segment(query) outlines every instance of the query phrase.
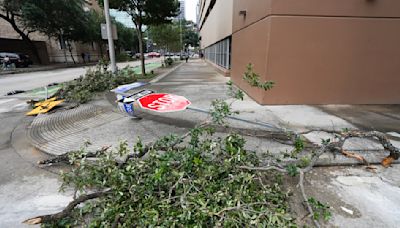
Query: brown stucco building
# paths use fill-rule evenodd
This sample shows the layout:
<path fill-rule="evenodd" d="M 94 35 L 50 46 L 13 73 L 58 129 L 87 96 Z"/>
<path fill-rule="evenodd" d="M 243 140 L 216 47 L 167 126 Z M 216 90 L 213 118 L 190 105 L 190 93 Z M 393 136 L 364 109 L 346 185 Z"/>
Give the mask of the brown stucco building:
<path fill-rule="evenodd" d="M 275 0 L 199 0 L 199 26 L 201 38 L 201 46 L 204 51 L 205 59 L 230 75 L 234 83 L 244 90 L 259 103 L 264 104 L 400 104 L 400 1 L 396 0 Z M 248 63 L 253 63 L 255 72 L 260 74 L 262 80 L 272 80 L 276 82 L 276 87 L 267 92 L 249 86 L 241 77 Z"/>
<path fill-rule="evenodd" d="M 29 35 L 34 42 L 40 57 L 42 64 L 57 63 L 69 62 L 70 63 L 73 61 L 68 50 L 62 48 L 60 41 L 54 38 L 50 38 L 38 32 L 34 32 Z M 28 54 L 36 64 L 38 62 L 28 45 L 24 42 L 22 40 L 20 36 L 12 27 L 8 22 L 0 18 L 0 52 L 18 52 Z M 98 61 L 102 56 L 105 49 L 102 45 L 94 42 L 92 43 L 88 43 L 72 42 L 72 53 L 76 62 L 83 62 L 81 55 L 82 52 L 90 55 L 90 61 Z M 96 0 L 85 0 L 84 10 L 88 10 L 92 9 L 98 12 L 102 12 L 102 10 L 99 6 Z M 87 57 L 86 61 L 88 61 Z"/>

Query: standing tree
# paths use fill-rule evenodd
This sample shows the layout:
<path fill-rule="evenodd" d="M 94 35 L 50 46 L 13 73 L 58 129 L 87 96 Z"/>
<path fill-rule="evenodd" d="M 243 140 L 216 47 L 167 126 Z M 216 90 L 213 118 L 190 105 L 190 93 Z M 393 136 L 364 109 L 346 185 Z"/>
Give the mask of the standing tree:
<path fill-rule="evenodd" d="M 145 75 L 144 53 L 143 50 L 143 24 L 148 26 L 166 23 L 171 21 L 172 17 L 176 16 L 178 12 L 179 8 L 179 2 L 176 0 L 110 0 L 110 7 L 118 9 L 122 11 L 126 11 L 132 18 L 133 22 L 135 25 L 138 36 L 139 42 L 139 50 L 141 57 L 141 67 L 142 75 Z"/>
<path fill-rule="evenodd" d="M 138 52 L 139 46 L 139 41 L 135 29 L 126 27 L 125 25 L 119 22 L 115 21 L 113 22 L 117 25 L 118 36 L 118 40 L 115 41 L 115 44 L 118 50 L 118 51 L 123 50 L 127 50 L 131 51 Z"/>
<path fill-rule="evenodd" d="M 186 49 L 190 46 L 193 47 L 199 47 L 199 35 L 197 30 L 196 25 L 194 22 L 185 20 L 181 20 L 182 32 L 183 47 Z"/>
<path fill-rule="evenodd" d="M 185 48 L 188 48 L 190 46 L 195 47 L 199 47 L 199 36 L 198 32 L 190 28 L 186 28 L 183 33 L 183 41 Z"/>
<path fill-rule="evenodd" d="M 84 41 L 87 34 L 89 22 L 89 13 L 86 13 L 83 8 L 84 0 L 34 0 L 28 1 L 22 5 L 22 20 L 25 26 L 33 30 L 38 31 L 50 37 L 57 37 L 63 46 L 65 42 L 69 50 L 71 57 L 75 64 L 75 60 L 72 54 L 72 46 L 71 41 Z"/>
<path fill-rule="evenodd" d="M 30 39 L 29 34 L 35 31 L 33 30 L 27 30 L 20 22 L 21 16 L 22 14 L 21 9 L 23 5 L 31 1 L 27 0 L 23 1 L 24 0 L 0 0 L 0 18 L 4 19 L 6 21 L 11 25 L 15 32 L 16 32 L 20 35 L 22 40 L 26 43 L 31 50 L 33 54 L 36 58 L 40 65 L 41 61 L 42 62 L 36 47 L 33 41 Z"/>
<path fill-rule="evenodd" d="M 161 47 L 163 49 L 167 52 L 171 51 L 176 51 L 180 50 L 180 41 L 179 32 L 180 34 L 179 28 L 176 24 L 172 24 L 168 23 L 170 24 L 164 24 L 160 25 L 152 26 L 149 27 L 149 33 L 151 38 L 153 42 L 157 43 L 157 46 Z"/>

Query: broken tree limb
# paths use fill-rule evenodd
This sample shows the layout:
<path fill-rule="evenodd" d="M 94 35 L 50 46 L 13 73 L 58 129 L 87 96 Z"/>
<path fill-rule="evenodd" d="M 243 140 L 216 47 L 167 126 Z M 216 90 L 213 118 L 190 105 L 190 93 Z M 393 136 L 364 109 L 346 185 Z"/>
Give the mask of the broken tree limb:
<path fill-rule="evenodd" d="M 256 167 L 242 166 L 238 166 L 238 168 L 247 170 L 256 171 L 270 171 L 272 170 L 277 171 L 283 173 L 287 173 L 287 170 L 285 169 L 274 166 L 260 167 Z"/>
<path fill-rule="evenodd" d="M 29 225 L 34 225 L 44 223 L 52 222 L 57 221 L 63 218 L 68 217 L 75 207 L 81 203 L 85 202 L 92 199 L 98 198 L 110 193 L 111 192 L 109 189 L 108 191 L 98 192 L 93 193 L 79 196 L 79 197 L 69 203 L 65 209 L 58 213 L 40 216 L 33 218 L 28 219 L 26 220 L 22 222 Z"/>
<path fill-rule="evenodd" d="M 343 144 L 346 139 L 354 137 L 363 138 L 368 138 L 377 139 L 379 143 L 383 146 L 384 149 L 390 152 L 389 156 L 382 160 L 381 164 L 385 167 L 389 167 L 393 162 L 394 161 L 399 159 L 400 157 L 400 149 L 395 147 L 386 136 L 385 134 L 380 132 L 375 131 L 365 132 L 355 131 L 351 131 L 342 134 L 343 140 Z"/>
<path fill-rule="evenodd" d="M 189 131 L 184 134 L 180 136 L 175 140 L 168 145 L 168 147 L 160 147 L 156 146 L 156 142 L 153 142 L 146 145 L 140 153 L 131 154 L 127 156 L 126 160 L 123 162 L 121 163 L 125 163 L 128 160 L 134 158 L 141 158 L 145 156 L 149 151 L 153 149 L 156 150 L 160 150 L 165 151 L 171 148 L 173 148 L 180 143 L 186 138 L 191 135 L 191 131 Z M 196 124 L 196 128 L 200 128 L 208 126 L 212 123 L 211 122 L 207 120 L 202 122 L 197 125 Z"/>
<path fill-rule="evenodd" d="M 38 165 L 51 165 L 59 163 L 65 163 L 69 164 L 70 160 L 69 156 L 73 153 L 76 153 L 76 151 L 72 151 L 67 153 L 66 153 L 52 158 L 40 161 L 38 161 Z M 88 153 L 83 156 L 85 157 L 96 157 L 98 154 L 106 152 L 112 146 L 105 146 L 100 149 L 94 152 L 88 152 Z"/>
<path fill-rule="evenodd" d="M 341 153 L 345 156 L 351 158 L 353 158 L 362 162 L 368 166 L 370 165 L 368 161 L 362 156 L 358 154 L 350 152 L 344 150 L 343 149 Z"/>
<path fill-rule="evenodd" d="M 303 199 L 306 205 L 307 209 L 310 214 L 314 224 L 317 228 L 319 228 L 321 227 L 319 223 L 314 217 L 314 212 L 309 202 L 308 203 L 308 198 L 305 192 L 304 185 L 304 172 L 302 171 L 300 171 L 299 180 L 298 186 L 299 186 Z"/>

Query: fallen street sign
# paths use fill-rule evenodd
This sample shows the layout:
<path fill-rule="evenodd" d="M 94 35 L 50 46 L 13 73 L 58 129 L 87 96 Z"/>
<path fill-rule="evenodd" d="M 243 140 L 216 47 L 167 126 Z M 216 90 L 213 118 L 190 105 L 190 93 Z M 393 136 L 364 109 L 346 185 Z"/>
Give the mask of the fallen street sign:
<path fill-rule="evenodd" d="M 117 88 L 110 90 L 111 92 L 118 93 L 124 93 L 132 89 L 138 88 L 149 84 L 150 83 L 142 82 L 134 82 L 136 83 L 127 84 L 118 86 Z"/>
<path fill-rule="evenodd" d="M 127 96 L 121 94 L 117 94 L 117 100 L 118 106 L 121 112 L 125 113 L 132 117 L 135 117 L 135 106 L 136 102 L 138 99 L 150 94 L 154 93 L 154 91 L 150 90 L 142 90 L 138 92 Z"/>
<path fill-rule="evenodd" d="M 131 96 L 128 97 L 131 98 L 135 100 L 137 100 L 141 98 L 150 94 L 152 94 L 155 92 L 151 90 L 143 90 L 139 92 L 134 94 Z"/>
<path fill-rule="evenodd" d="M 173 112 L 185 110 L 191 103 L 189 100 L 182 96 L 175 95 L 171 94 L 159 93 L 154 93 L 143 97 L 138 100 L 139 105 L 144 109 L 150 110 L 152 111 L 165 113 L 166 112 Z"/>
<path fill-rule="evenodd" d="M 154 91 L 146 89 L 145 89 L 133 94 L 127 95 L 118 94 L 117 97 L 117 101 L 119 102 L 130 103 L 136 101 L 141 98 L 147 95 L 154 93 Z M 123 96 L 118 96 L 121 95 Z"/>
<path fill-rule="evenodd" d="M 134 102 L 132 102 L 126 103 L 122 101 L 126 98 L 122 95 L 119 95 L 118 93 L 117 98 L 118 102 L 118 106 L 121 112 L 128 114 L 128 115 L 133 117 L 135 116 L 134 107 Z"/>

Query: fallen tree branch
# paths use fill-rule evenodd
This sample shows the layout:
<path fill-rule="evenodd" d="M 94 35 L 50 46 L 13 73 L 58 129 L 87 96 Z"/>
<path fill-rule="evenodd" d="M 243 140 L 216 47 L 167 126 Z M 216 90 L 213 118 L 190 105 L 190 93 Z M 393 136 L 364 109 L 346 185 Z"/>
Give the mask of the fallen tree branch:
<path fill-rule="evenodd" d="M 247 170 L 256 171 L 270 171 L 272 170 L 277 171 L 283 173 L 287 173 L 287 170 L 285 169 L 274 166 L 260 167 L 256 167 L 242 166 L 238 166 L 238 168 Z"/>
<path fill-rule="evenodd" d="M 319 223 L 314 217 L 314 212 L 309 202 L 308 203 L 308 198 L 305 192 L 304 185 L 304 172 L 302 171 L 300 171 L 299 180 L 298 186 L 299 186 L 303 199 L 306 205 L 307 209 L 311 216 L 314 224 L 317 228 L 319 228 L 321 227 Z"/>
<path fill-rule="evenodd" d="M 265 202 L 257 202 L 253 203 L 245 204 L 238 205 L 234 207 L 229 207 L 225 208 L 220 211 L 214 214 L 221 217 L 223 213 L 230 211 L 236 210 L 240 210 L 241 208 L 253 206 L 258 205 L 269 205 L 269 203 Z"/>
<path fill-rule="evenodd" d="M 79 196 L 79 197 L 69 203 L 65 209 L 58 213 L 40 216 L 33 218 L 28 219 L 24 221 L 22 222 L 29 225 L 34 225 L 44 223 L 57 221 L 70 215 L 74 208 L 81 203 L 85 202 L 92 199 L 98 198 L 110 193 L 111 192 L 109 189 L 108 191 L 98 192 L 93 193 Z"/>
<path fill-rule="evenodd" d="M 345 156 L 351 158 L 353 158 L 362 162 L 368 166 L 371 164 L 362 156 L 358 154 L 350 152 L 344 150 L 343 149 L 341 153 Z"/>
<path fill-rule="evenodd" d="M 136 154 L 132 154 L 128 155 L 124 163 L 128 160 L 134 158 L 141 158 L 146 155 L 149 151 L 153 149 L 158 150 L 167 150 L 171 148 L 173 148 L 180 143 L 191 134 L 191 131 L 189 131 L 184 134 L 180 136 L 174 141 L 167 146 L 169 147 L 156 147 L 155 142 L 150 143 L 144 147 L 142 151 L 140 153 Z M 211 124 L 211 122 L 207 120 L 208 121 L 204 121 L 196 126 L 196 128 L 199 128 L 207 126 Z"/>
<path fill-rule="evenodd" d="M 72 151 L 49 159 L 38 161 L 38 165 L 48 165 L 48 166 L 59 163 L 65 163 L 69 164 L 70 160 L 69 161 L 69 157 L 72 153 L 76 153 L 76 151 Z M 112 146 L 105 146 L 100 149 L 94 152 L 88 152 L 83 156 L 88 158 L 91 157 L 96 157 L 98 154 L 106 152 Z"/>

